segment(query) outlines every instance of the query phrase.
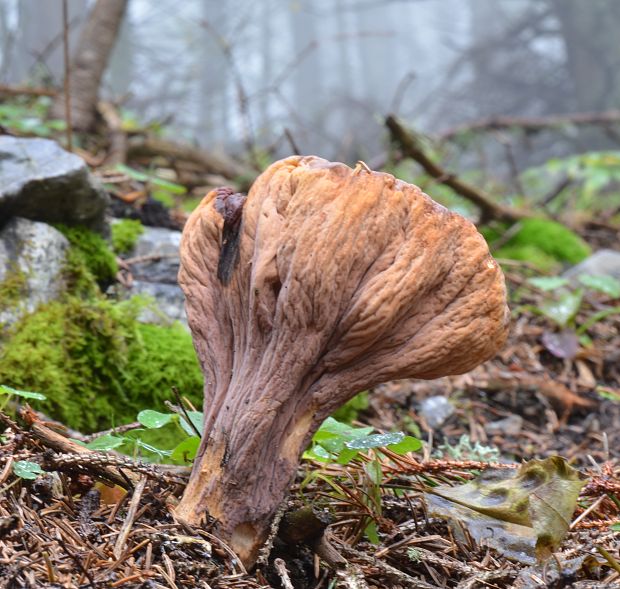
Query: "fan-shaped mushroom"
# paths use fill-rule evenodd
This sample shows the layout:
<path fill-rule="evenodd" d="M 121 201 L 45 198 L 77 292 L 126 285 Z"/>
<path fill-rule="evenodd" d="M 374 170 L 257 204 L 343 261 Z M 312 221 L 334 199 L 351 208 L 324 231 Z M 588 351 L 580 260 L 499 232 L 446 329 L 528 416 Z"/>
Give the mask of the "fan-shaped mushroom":
<path fill-rule="evenodd" d="M 179 281 L 185 293 L 189 324 L 205 378 L 204 434 L 188 485 L 176 515 L 195 525 L 208 514 L 217 520 L 219 531 L 246 564 L 253 564 L 273 515 L 294 478 L 299 457 L 323 419 L 359 391 L 390 379 L 414 377 L 428 379 L 465 372 L 491 357 L 505 342 L 508 320 L 504 279 L 483 238 L 469 221 L 439 205 L 414 186 L 361 166 L 353 169 L 315 157 L 291 157 L 272 164 L 256 181 L 247 198 L 226 189 L 210 192 L 189 219 L 183 235 Z"/>

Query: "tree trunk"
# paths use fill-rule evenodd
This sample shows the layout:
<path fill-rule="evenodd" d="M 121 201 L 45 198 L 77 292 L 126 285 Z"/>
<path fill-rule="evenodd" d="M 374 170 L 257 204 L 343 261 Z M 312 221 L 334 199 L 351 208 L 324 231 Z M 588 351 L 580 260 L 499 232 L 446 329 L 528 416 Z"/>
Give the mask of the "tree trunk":
<path fill-rule="evenodd" d="M 75 51 L 71 70 L 70 87 L 71 119 L 72 127 L 77 130 L 85 131 L 92 127 L 95 116 L 100 84 L 107 65 L 109 57 L 115 44 L 126 9 L 129 0 L 97 0 L 95 5 L 83 29 Z M 59 118 L 65 118 L 65 98 L 64 94 L 59 94 L 52 107 L 52 116 Z"/>
<path fill-rule="evenodd" d="M 561 32 L 565 47 L 568 71 L 573 83 L 576 100 L 575 108 L 584 111 L 593 111 L 617 107 L 620 96 L 620 43 L 618 43 L 618 30 L 620 30 L 620 4 L 615 0 L 592 0 L 585 2 L 578 0 L 550 0 L 550 4 L 560 24 Z"/>

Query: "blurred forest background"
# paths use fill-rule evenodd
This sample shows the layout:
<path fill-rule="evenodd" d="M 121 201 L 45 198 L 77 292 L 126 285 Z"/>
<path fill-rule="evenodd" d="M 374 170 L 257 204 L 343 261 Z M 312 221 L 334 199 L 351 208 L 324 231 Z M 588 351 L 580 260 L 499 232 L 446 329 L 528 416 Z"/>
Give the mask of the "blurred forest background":
<path fill-rule="evenodd" d="M 127 8 L 101 87 L 102 97 L 115 101 L 142 122 L 164 122 L 167 133 L 201 145 L 237 153 L 250 146 L 282 157 L 292 150 L 284 134 L 290 134 L 299 150 L 349 162 L 359 158 L 382 164 L 385 148 L 384 115 L 392 111 L 432 135 L 450 135 L 456 126 L 499 115 L 528 118 L 562 115 L 568 127 L 573 113 L 598 113 L 617 108 L 620 97 L 620 5 L 613 0 L 289 0 L 264 0 L 260 2 L 204 0 L 190 2 L 133 0 L 113 3 Z M 59 1 L 1 0 L 0 5 L 0 83 L 63 86 L 62 16 Z M 619 139 L 608 126 L 596 131 L 590 126 L 569 132 L 529 134 L 511 142 L 517 164 L 540 163 L 551 156 L 614 145 Z M 86 0 L 68 0 L 70 44 L 74 49 L 93 2 Z M 504 166 L 507 138 L 499 133 L 483 146 L 490 161 Z"/>

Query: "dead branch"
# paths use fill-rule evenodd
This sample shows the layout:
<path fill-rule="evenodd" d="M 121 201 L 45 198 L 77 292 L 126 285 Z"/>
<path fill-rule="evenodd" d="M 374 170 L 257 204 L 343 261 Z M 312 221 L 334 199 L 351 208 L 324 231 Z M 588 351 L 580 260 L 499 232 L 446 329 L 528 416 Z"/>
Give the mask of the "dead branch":
<path fill-rule="evenodd" d="M 470 123 L 450 128 L 438 134 L 438 139 L 448 141 L 452 140 L 465 133 L 481 133 L 500 130 L 516 130 L 528 133 L 534 133 L 546 130 L 560 129 L 566 126 L 579 126 L 598 125 L 605 126 L 620 124 L 620 110 L 610 110 L 602 112 L 586 112 L 536 117 L 524 117 L 496 116 L 477 120 Z"/>
<path fill-rule="evenodd" d="M 113 166 L 125 163 L 127 158 L 127 135 L 122 128 L 122 120 L 116 108 L 112 103 L 104 101 L 100 101 L 97 106 L 98 111 L 106 125 L 108 133 L 109 146 L 108 153 L 103 163 L 106 166 Z"/>
<path fill-rule="evenodd" d="M 491 196 L 463 181 L 454 174 L 447 171 L 431 159 L 418 138 L 414 132 L 405 128 L 394 116 L 390 115 L 386 119 L 385 123 L 390 132 L 392 141 L 398 146 L 404 156 L 409 157 L 421 165 L 427 174 L 443 184 L 449 187 L 462 197 L 470 201 L 480 209 L 483 222 L 493 219 L 515 221 L 527 217 L 527 214 L 505 207 L 494 202 Z"/>
<path fill-rule="evenodd" d="M 0 96 L 34 96 L 32 97 L 49 96 L 51 97 L 56 96 L 57 92 L 55 89 L 42 87 L 17 86 L 5 85 L 0 85 Z"/>
<path fill-rule="evenodd" d="M 151 157 L 160 156 L 174 160 L 178 160 L 195 163 L 203 167 L 205 171 L 221 175 L 228 179 L 233 179 L 244 176 L 249 177 L 254 177 L 256 173 L 234 160 L 222 154 L 158 138 L 148 137 L 144 138 L 136 138 L 129 142 L 127 158 Z"/>

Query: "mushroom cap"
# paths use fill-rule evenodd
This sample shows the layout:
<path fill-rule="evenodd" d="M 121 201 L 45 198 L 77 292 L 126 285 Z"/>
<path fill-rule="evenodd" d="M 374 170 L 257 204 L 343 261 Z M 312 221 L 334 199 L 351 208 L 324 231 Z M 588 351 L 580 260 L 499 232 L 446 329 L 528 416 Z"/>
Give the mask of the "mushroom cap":
<path fill-rule="evenodd" d="M 182 240 L 179 281 L 185 293 L 188 320 L 206 379 L 206 392 L 213 397 L 224 393 L 234 375 L 252 370 L 257 376 L 271 374 L 270 382 L 281 383 L 292 379 L 297 389 L 312 397 L 312 405 L 325 415 L 358 391 L 378 383 L 401 378 L 432 378 L 465 372 L 493 356 L 506 340 L 509 320 L 504 279 L 483 238 L 472 223 L 436 203 L 415 186 L 380 173 L 308 156 L 286 158 L 271 165 L 253 184 L 243 208 L 238 240 L 238 261 L 227 285 L 216 277 L 225 224 L 216 204 L 217 191 L 209 193 L 188 220 Z"/>

